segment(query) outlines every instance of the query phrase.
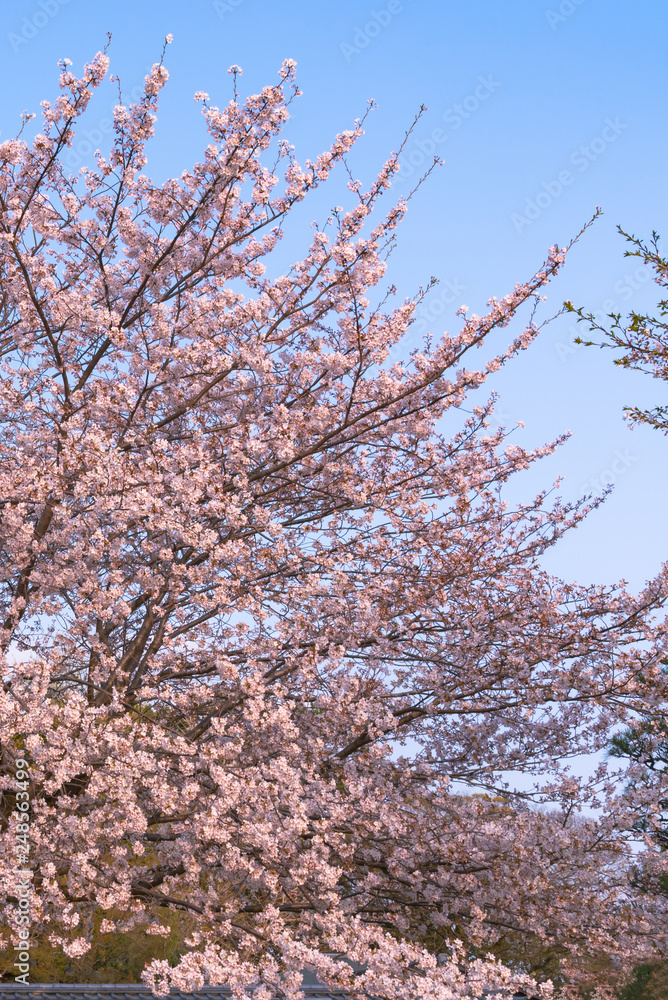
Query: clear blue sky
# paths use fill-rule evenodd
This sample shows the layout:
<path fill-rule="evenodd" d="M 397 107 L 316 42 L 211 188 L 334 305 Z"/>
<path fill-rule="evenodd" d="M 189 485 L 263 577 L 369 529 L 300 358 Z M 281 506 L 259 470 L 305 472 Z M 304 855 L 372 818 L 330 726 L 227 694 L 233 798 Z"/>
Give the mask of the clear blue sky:
<path fill-rule="evenodd" d="M 363 111 L 370 96 L 379 103 L 354 166 L 367 179 L 397 143 L 421 103 L 430 108 L 409 146 L 396 192 L 404 194 L 433 149 L 446 161 L 412 201 L 390 274 L 403 297 L 434 273 L 442 282 L 422 318 L 435 334 L 458 326 L 454 311 L 463 302 L 479 313 L 490 296 L 504 294 L 535 271 L 550 244 L 567 242 L 600 204 L 605 214 L 575 250 L 548 303 L 555 312 L 566 297 L 595 311 L 639 309 L 657 298 L 635 260 L 625 259 L 616 223 L 641 235 L 668 231 L 665 179 L 668 150 L 666 119 L 668 8 L 663 0 L 403 0 L 215 0 L 133 0 L 21 0 L 5 7 L 1 34 L 2 136 L 14 135 L 21 109 L 37 111 L 41 99 L 55 96 L 58 58 L 71 57 L 77 69 L 105 44 L 106 31 L 112 31 L 111 66 L 131 92 L 160 53 L 165 33 L 175 35 L 166 57 L 170 76 L 149 171 L 156 178 L 181 171 L 200 154 L 202 122 L 192 96 L 197 89 L 209 92 L 214 103 L 225 103 L 230 95 L 229 64 L 243 66 L 242 90 L 252 92 L 272 81 L 284 57 L 296 58 L 303 96 L 296 106 L 289 134 L 301 159 L 314 155 Z M 617 486 L 603 508 L 548 557 L 547 567 L 581 582 L 624 579 L 639 587 L 668 555 L 665 504 L 668 441 L 649 429 L 628 430 L 622 419 L 623 404 L 658 402 L 666 387 L 612 366 L 610 353 L 569 346 L 573 324 L 564 317 L 544 332 L 536 345 L 492 384 L 501 392 L 500 423 L 526 422 L 518 443 L 538 444 L 570 428 L 572 440 L 525 481 L 527 491 L 565 474 L 564 495 L 574 496 L 610 473 Z M 91 107 L 90 129 L 106 117 L 114 99 L 111 88 Z M 87 159 L 84 136 L 74 154 Z M 330 187 L 330 203 L 340 200 Z"/>

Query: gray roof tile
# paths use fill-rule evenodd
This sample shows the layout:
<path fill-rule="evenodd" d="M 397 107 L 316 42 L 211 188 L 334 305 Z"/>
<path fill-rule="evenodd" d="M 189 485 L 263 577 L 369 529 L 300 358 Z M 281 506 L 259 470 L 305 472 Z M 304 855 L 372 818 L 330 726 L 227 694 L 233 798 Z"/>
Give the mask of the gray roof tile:
<path fill-rule="evenodd" d="M 152 1000 L 153 996 L 147 987 L 137 984 L 30 984 L 0 983 L 0 1000 Z M 187 993 L 174 989 L 170 991 L 168 1000 L 224 1000 L 232 995 L 227 987 L 205 987 L 192 993 Z M 340 991 L 331 991 L 325 986 L 305 984 L 302 987 L 305 1000 L 347 1000 L 347 993 Z M 482 990 L 482 998 L 489 994 L 489 990 Z M 508 1000 L 516 1000 L 509 993 Z"/>
<path fill-rule="evenodd" d="M 152 994 L 146 987 L 124 984 L 23 984 L 1 983 L 0 988 L 0 1000 L 46 1000 L 51 997 L 55 1000 L 150 1000 Z M 225 987 L 205 987 L 192 993 L 171 989 L 168 1000 L 222 1000 L 231 996 L 230 990 Z M 333 992 L 322 986 L 304 985 L 302 989 L 307 1000 L 346 1000 L 346 994 L 338 991 Z"/>
<path fill-rule="evenodd" d="M 0 983 L 0 1000 L 66 1000 L 149 1000 L 153 996 L 145 986 L 130 984 L 25 984 Z M 227 987 L 205 987 L 192 993 L 186 993 L 173 989 L 169 992 L 169 1000 L 224 1000 L 232 995 Z M 346 1000 L 346 993 L 337 991 L 330 991 L 325 986 L 305 985 L 301 987 L 307 1000 Z"/>

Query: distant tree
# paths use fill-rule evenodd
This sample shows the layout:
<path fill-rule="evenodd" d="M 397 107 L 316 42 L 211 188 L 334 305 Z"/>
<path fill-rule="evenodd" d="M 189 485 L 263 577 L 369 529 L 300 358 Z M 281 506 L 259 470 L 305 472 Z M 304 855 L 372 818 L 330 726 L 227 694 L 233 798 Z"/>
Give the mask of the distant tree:
<path fill-rule="evenodd" d="M 668 776 L 668 705 L 643 713 L 633 725 L 611 739 L 610 756 L 631 759 L 635 764 L 629 790 L 640 796 L 641 791 Z M 647 803 L 650 810 L 636 820 L 637 828 L 649 835 L 662 851 L 668 850 L 668 787 L 665 798 L 656 799 L 653 795 Z M 663 888 L 668 892 L 668 872 L 663 878 Z"/>
<path fill-rule="evenodd" d="M 278 85 L 219 109 L 199 94 L 210 139 L 200 163 L 158 186 L 143 173 L 165 67 L 154 65 L 139 103 L 115 108 L 113 148 L 74 178 L 61 165 L 79 119 L 108 69 L 100 53 L 78 79 L 63 62 L 59 100 L 43 103 L 43 131 L 0 144 L 0 348 L 0 583 L 3 684 L 0 691 L 1 867 L 7 925 L 17 934 L 16 866 L 31 866 L 33 932 L 74 960 L 86 955 L 96 932 L 171 934 L 162 911 L 186 911 L 197 923 L 178 962 L 156 959 L 143 975 L 156 990 L 229 982 L 237 996 L 296 998 L 302 968 L 329 983 L 389 1000 L 448 1000 L 489 985 L 535 986 L 532 979 L 485 954 L 509 935 L 566 951 L 576 967 L 588 955 L 611 954 L 621 966 L 646 955 L 663 933 L 659 904 L 629 884 L 633 838 L 604 807 L 615 791 L 604 775 L 580 782 L 567 771 L 571 757 L 599 750 L 664 681 L 654 663 L 661 630 L 654 620 L 668 593 L 664 574 L 636 598 L 621 586 L 581 587 L 547 575 L 539 557 L 591 508 L 548 499 L 551 488 L 522 504 L 505 499 L 507 482 L 560 443 L 527 451 L 488 427 L 493 403 L 471 395 L 538 336 L 533 314 L 506 347 L 500 335 L 524 305 L 532 309 L 565 257 L 555 246 L 541 269 L 478 317 L 462 307 L 462 328 L 389 367 L 387 355 L 411 325 L 418 296 L 391 308 L 379 286 L 405 202 L 372 220 L 399 164 L 394 153 L 368 188 L 351 178 L 344 206 L 314 228 L 303 257 L 286 269 L 277 256 L 286 216 L 335 170 L 345 171 L 361 122 L 303 167 L 280 135 L 294 93 L 294 64 L 285 62 Z M 559 803 L 554 813 L 500 806 L 461 790 L 504 795 L 504 772 L 521 770 L 538 788 L 523 797 Z M 585 805 L 602 806 L 601 819 L 572 820 Z M 488 350 L 479 369 L 464 366 L 474 347 Z M 458 417 L 470 405 L 448 437 L 439 421 Z"/>
<path fill-rule="evenodd" d="M 653 964 L 644 963 L 638 966 L 631 981 L 619 994 L 619 1000 L 664 1000 L 668 995 L 668 966 L 664 964 Z"/>

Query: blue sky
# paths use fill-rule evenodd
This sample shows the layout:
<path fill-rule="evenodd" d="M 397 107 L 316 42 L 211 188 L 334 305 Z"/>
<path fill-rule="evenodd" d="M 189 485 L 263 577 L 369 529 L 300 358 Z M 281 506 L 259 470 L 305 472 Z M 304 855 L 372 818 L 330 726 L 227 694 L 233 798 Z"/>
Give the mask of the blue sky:
<path fill-rule="evenodd" d="M 445 161 L 411 201 L 389 274 L 403 297 L 435 274 L 442 282 L 421 314 L 421 330 L 457 329 L 455 311 L 462 302 L 480 313 L 490 295 L 501 296 L 536 270 L 551 243 L 565 244 L 600 205 L 605 213 L 571 254 L 566 272 L 550 289 L 547 310 L 556 312 L 566 297 L 594 312 L 639 310 L 654 304 L 657 296 L 636 259 L 625 259 L 616 224 L 645 237 L 655 228 L 668 236 L 668 208 L 664 196 L 668 143 L 665 110 L 668 9 L 662 0 L 443 0 L 336 0 L 192 0 L 188 3 L 117 0 L 21 0 L 7 7 L 0 36 L 3 138 L 15 134 L 20 110 L 38 111 L 39 100 L 55 96 L 58 58 L 68 56 L 78 70 L 111 36 L 112 69 L 130 93 L 160 54 L 165 33 L 175 36 L 166 56 L 170 79 L 148 170 L 156 178 L 180 172 L 200 154 L 204 131 L 192 93 L 205 89 L 214 103 L 226 103 L 230 95 L 229 65 L 243 66 L 242 91 L 252 92 L 273 81 L 283 58 L 296 58 L 302 95 L 288 130 L 300 160 L 317 153 L 364 111 L 368 97 L 378 101 L 354 164 L 357 175 L 368 180 L 401 138 L 421 103 L 429 108 L 408 144 L 396 190 L 404 195 L 435 152 Z M 656 403 L 666 394 L 661 384 L 614 367 L 609 352 L 572 346 L 573 322 L 563 316 L 543 332 L 537 344 L 491 384 L 500 392 L 499 423 L 526 422 L 517 443 L 540 444 L 570 428 L 571 441 L 517 484 L 528 493 L 564 474 L 563 494 L 572 497 L 614 479 L 615 488 L 607 503 L 545 559 L 547 568 L 583 583 L 627 579 L 635 589 L 668 557 L 665 504 L 668 440 L 645 427 L 630 431 L 622 420 L 622 405 Z M 99 130 L 115 99 L 111 87 L 91 106 L 89 130 Z M 85 135 L 74 147 L 74 156 L 88 157 Z M 333 182 L 326 195 L 332 205 L 341 199 Z"/>

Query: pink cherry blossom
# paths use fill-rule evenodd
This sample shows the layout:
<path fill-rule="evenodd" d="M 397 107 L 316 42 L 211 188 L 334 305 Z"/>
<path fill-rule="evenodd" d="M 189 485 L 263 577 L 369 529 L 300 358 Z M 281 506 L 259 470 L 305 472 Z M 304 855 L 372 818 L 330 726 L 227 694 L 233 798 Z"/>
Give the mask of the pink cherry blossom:
<path fill-rule="evenodd" d="M 411 325 L 419 296 L 391 305 L 381 287 L 405 201 L 382 209 L 400 153 L 392 154 L 370 186 L 352 179 L 347 204 L 316 225 L 300 259 L 286 268 L 281 245 L 287 214 L 342 166 L 364 132 L 359 121 L 314 160 L 300 163 L 280 135 L 296 91 L 294 62 L 284 63 L 278 84 L 219 108 L 198 92 L 210 142 L 193 168 L 158 185 L 144 173 L 166 69 L 155 64 L 139 103 L 115 108 L 113 146 L 73 178 L 61 162 L 109 60 L 100 53 L 78 79 L 63 60 L 60 98 L 43 106 L 42 132 L 0 144 L 0 285 L 2 293 L 0 380 L 0 622 L 4 685 L 0 690 L 0 734 L 3 800 L 0 870 L 10 928 L 17 758 L 30 761 L 33 930 L 76 958 L 89 948 L 93 914 L 103 914 L 102 933 L 139 927 L 163 935 L 162 909 L 186 909 L 198 922 L 187 953 L 175 968 L 156 960 L 143 975 L 155 992 L 229 983 L 235 996 L 298 997 L 303 968 L 332 986 L 391 1000 L 449 1000 L 487 988 L 553 989 L 497 962 L 492 949 L 508 933 L 563 948 L 565 968 L 602 951 L 624 966 L 665 946 L 665 911 L 632 887 L 633 831 L 620 804 L 618 779 L 604 766 L 586 782 L 568 771 L 570 757 L 599 750 L 663 682 L 655 666 L 668 581 L 665 571 L 637 597 L 620 585 L 584 587 L 543 572 L 539 558 L 599 502 L 566 503 L 547 490 L 519 504 L 505 498 L 510 477 L 552 452 L 565 438 L 529 451 L 489 426 L 494 404 L 477 390 L 540 334 L 532 310 L 566 257 L 554 246 L 538 272 L 477 315 L 461 307 L 462 328 L 390 367 L 387 357 Z M 502 776 L 512 770 L 535 780 L 535 792 L 510 796 Z"/>

